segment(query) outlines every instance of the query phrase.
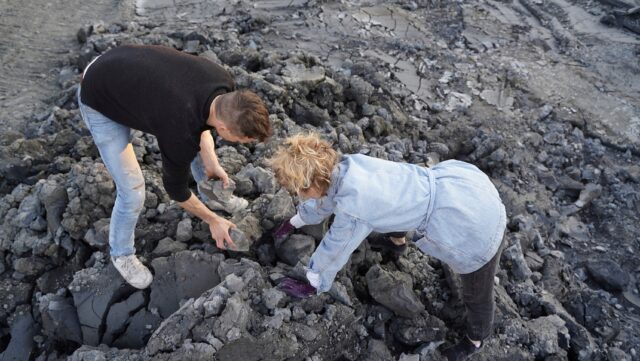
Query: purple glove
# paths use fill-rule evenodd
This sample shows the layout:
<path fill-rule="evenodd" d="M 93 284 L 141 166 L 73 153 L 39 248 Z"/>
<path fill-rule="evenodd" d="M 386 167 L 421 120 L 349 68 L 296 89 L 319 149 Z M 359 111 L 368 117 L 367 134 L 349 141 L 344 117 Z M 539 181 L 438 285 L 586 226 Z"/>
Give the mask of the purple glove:
<path fill-rule="evenodd" d="M 276 243 L 282 242 L 285 239 L 291 234 L 294 232 L 295 228 L 290 222 L 289 220 L 285 220 L 273 233 L 273 236 Z"/>
<path fill-rule="evenodd" d="M 311 296 L 316 294 L 316 288 L 312 286 L 306 281 L 301 281 L 288 277 L 284 277 L 278 285 L 278 288 L 290 296 L 301 298 L 307 298 Z"/>

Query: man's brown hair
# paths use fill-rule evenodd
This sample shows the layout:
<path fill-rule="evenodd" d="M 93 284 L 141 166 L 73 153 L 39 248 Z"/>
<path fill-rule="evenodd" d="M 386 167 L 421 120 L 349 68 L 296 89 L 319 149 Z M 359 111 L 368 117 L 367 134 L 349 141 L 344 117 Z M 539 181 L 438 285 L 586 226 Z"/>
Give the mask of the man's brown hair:
<path fill-rule="evenodd" d="M 257 94 L 249 90 L 244 89 L 220 95 L 216 100 L 215 109 L 216 117 L 225 123 L 235 133 L 242 136 L 253 138 L 263 141 L 272 134 L 272 131 L 267 107 Z"/>

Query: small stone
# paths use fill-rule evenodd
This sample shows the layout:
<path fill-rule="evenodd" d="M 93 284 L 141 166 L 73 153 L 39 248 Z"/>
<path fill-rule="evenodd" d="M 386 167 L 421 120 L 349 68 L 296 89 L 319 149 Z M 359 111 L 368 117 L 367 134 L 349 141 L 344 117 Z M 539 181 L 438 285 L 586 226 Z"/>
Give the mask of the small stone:
<path fill-rule="evenodd" d="M 382 269 L 379 265 L 376 265 L 367 272 L 366 277 L 369 292 L 376 301 L 385 306 L 400 316 L 411 318 L 422 312 L 425 308 L 413 291 L 413 283 L 410 276 L 404 273 L 398 272 L 389 272 Z"/>
<path fill-rule="evenodd" d="M 187 245 L 183 243 L 172 240 L 170 237 L 165 237 L 159 241 L 157 246 L 151 253 L 157 256 L 167 256 L 187 249 Z"/>
<path fill-rule="evenodd" d="M 281 291 L 275 288 L 265 288 L 262 292 L 262 300 L 264 304 L 268 309 L 272 310 L 276 308 L 282 299 L 284 299 L 286 295 Z"/>
<path fill-rule="evenodd" d="M 190 240 L 193 236 L 193 230 L 192 223 L 190 218 L 186 218 L 182 220 L 178 223 L 178 224 L 176 232 L 176 240 L 179 242 L 186 242 Z"/>
<path fill-rule="evenodd" d="M 609 291 L 624 291 L 630 280 L 629 274 L 622 269 L 618 263 L 612 260 L 596 260 L 594 261 L 588 261 L 587 265 L 587 270 L 589 274 L 600 286 Z"/>
<path fill-rule="evenodd" d="M 232 273 L 228 275 L 225 279 L 225 284 L 226 288 L 230 290 L 232 293 L 239 292 L 245 287 L 245 284 L 242 278 Z"/>

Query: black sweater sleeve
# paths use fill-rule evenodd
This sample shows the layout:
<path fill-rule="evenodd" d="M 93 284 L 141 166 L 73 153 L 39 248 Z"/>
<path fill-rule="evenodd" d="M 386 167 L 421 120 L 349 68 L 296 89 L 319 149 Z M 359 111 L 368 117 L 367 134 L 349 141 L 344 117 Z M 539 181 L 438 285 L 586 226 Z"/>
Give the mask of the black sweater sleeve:
<path fill-rule="evenodd" d="M 174 139 L 170 140 L 157 138 L 162 158 L 162 176 L 164 188 L 171 199 L 178 202 L 183 202 L 189 199 L 192 194 L 188 186 L 189 180 L 190 165 L 197 154 L 199 150 L 199 145 L 192 139 L 182 139 L 184 140 Z"/>

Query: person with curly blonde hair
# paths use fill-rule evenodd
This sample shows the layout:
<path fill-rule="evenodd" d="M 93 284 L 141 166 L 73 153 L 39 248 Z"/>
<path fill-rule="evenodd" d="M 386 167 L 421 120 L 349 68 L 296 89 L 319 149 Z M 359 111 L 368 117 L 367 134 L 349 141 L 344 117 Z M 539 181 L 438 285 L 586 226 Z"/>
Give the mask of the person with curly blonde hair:
<path fill-rule="evenodd" d="M 467 311 L 466 338 L 443 352 L 451 360 L 462 360 L 478 349 L 491 332 L 493 325 L 495 302 L 493 296 L 493 283 L 500 257 L 506 224 L 506 212 L 496 188 L 485 174 L 473 165 L 455 160 L 444 161 L 431 168 L 379 159 L 360 154 L 340 156 L 331 146 L 316 133 L 294 135 L 286 139 L 283 146 L 268 160 L 279 183 L 289 191 L 307 199 L 298 206 L 298 213 L 276 229 L 273 236 L 278 240 L 288 237 L 294 230 L 308 224 L 318 224 L 331 215 L 335 215 L 333 222 L 311 257 L 306 274 L 307 282 L 288 278 L 280 283 L 280 288 L 288 294 L 297 297 L 306 297 L 329 290 L 336 276 L 365 238 L 373 232 L 391 234 L 416 230 L 413 240 L 420 250 L 439 259 L 461 276 L 463 288 L 463 301 Z M 405 241 L 404 237 L 395 237 L 391 240 L 400 248 Z"/>

